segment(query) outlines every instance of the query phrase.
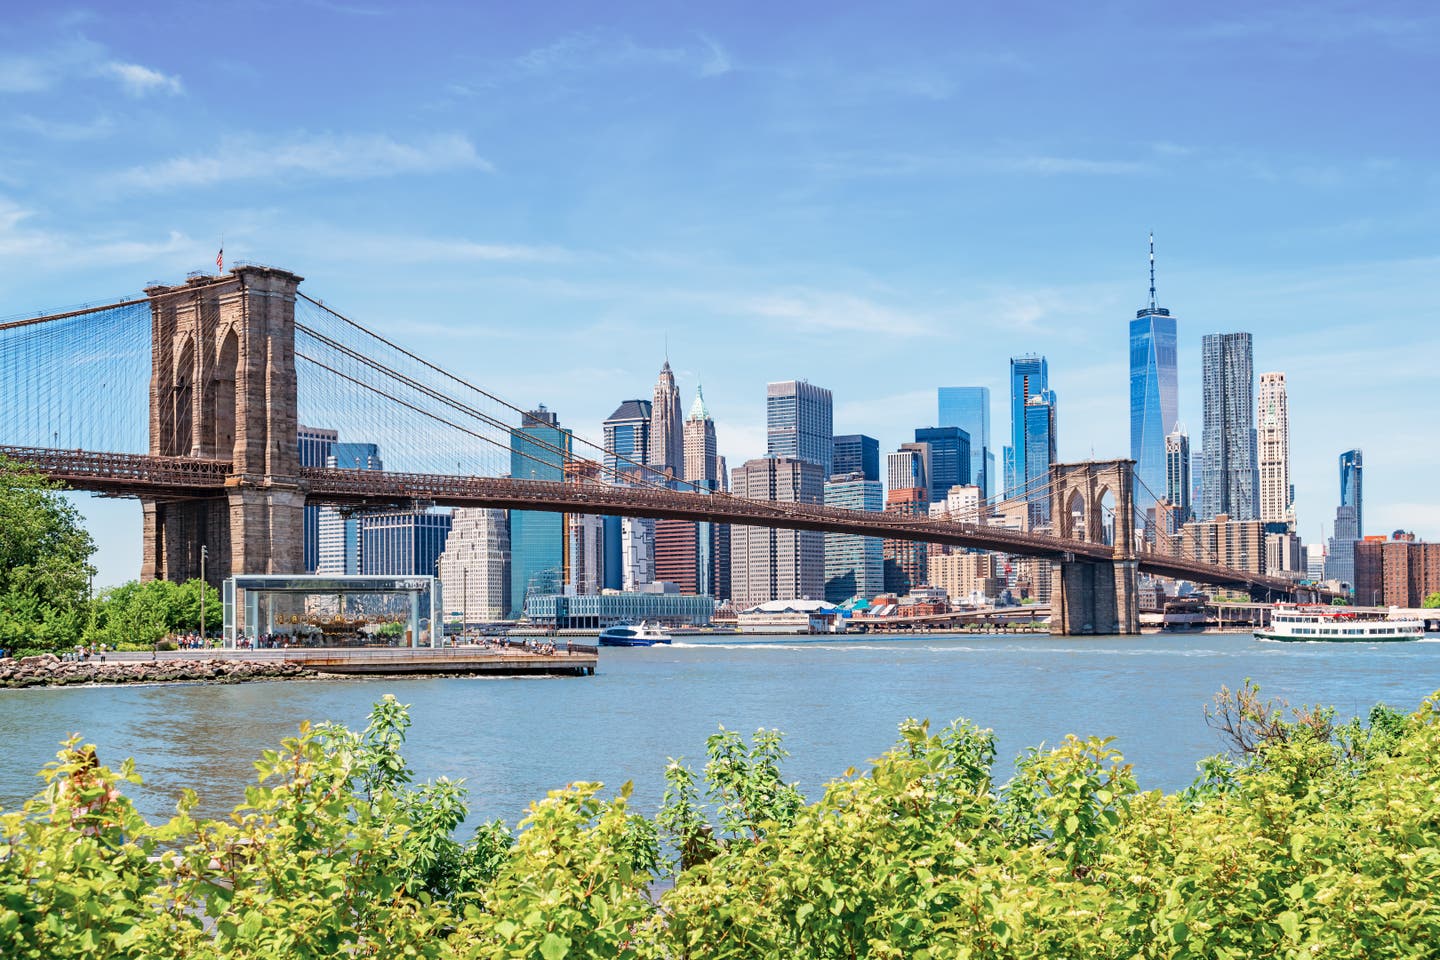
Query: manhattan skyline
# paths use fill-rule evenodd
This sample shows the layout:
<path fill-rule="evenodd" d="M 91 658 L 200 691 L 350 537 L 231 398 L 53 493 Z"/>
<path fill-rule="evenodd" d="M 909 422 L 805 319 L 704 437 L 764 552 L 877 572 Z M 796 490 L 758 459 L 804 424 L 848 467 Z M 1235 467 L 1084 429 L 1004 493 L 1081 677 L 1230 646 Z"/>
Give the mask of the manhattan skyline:
<path fill-rule="evenodd" d="M 659 10 L 632 5 L 504 16 L 436 3 L 407 10 L 312 3 L 288 9 L 277 41 L 263 4 L 215 38 L 211 26 L 163 3 L 120 17 L 77 7 L 21 11 L 0 32 L 0 252 L 0 314 L 14 315 L 116 296 L 211 265 L 223 238 L 227 258 L 278 264 L 306 276 L 306 289 L 527 409 L 542 402 L 585 437 L 625 398 L 646 397 L 668 349 L 683 398 L 703 379 L 722 454 L 734 466 L 765 452 L 764 383 L 800 376 L 835 392 L 834 431 L 872 435 L 887 452 L 934 422 L 935 387 L 966 383 L 991 389 L 994 444 L 1009 433 L 1007 358 L 1042 353 L 1060 401 L 1059 460 L 1127 454 L 1126 319 L 1146 297 L 1148 232 L 1162 244 L 1162 300 L 1179 318 L 1179 416 L 1199 447 L 1201 336 L 1237 330 L 1254 334 L 1255 370 L 1286 372 L 1299 532 L 1313 544 L 1334 520 L 1334 458 L 1353 446 L 1367 452 L 1367 531 L 1403 528 L 1440 538 L 1440 508 L 1427 488 L 1440 459 L 1398 415 L 1398 397 L 1428 390 L 1437 353 L 1434 131 L 1419 125 L 1438 21 L 1423 5 L 1296 5 L 1252 13 L 1165 11 L 1125 3 L 1097 12 L 1049 8 L 1044 32 L 1025 13 L 965 12 L 903 3 L 889 19 L 795 7 L 763 26 L 740 11 Z M 134 576 L 134 506 L 78 497 L 102 547 L 100 585 Z M 1144 96 L 1135 96 L 1132 52 L 1158 47 L 1176 69 L 1146 73 Z M 415 54 L 368 73 L 353 54 L 397 45 Z M 236 102 L 285 108 L 235 111 Z"/>

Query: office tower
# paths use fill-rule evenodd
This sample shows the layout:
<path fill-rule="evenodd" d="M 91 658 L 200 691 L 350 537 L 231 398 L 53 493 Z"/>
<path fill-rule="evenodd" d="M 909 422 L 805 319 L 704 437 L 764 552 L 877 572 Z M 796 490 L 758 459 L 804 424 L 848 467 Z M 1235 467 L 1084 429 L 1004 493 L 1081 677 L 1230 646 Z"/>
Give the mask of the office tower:
<path fill-rule="evenodd" d="M 884 592 L 907 596 L 913 588 L 928 583 L 927 544 L 919 541 L 886 538 L 882 542 Z M 927 516 L 930 503 L 924 489 L 902 489 L 890 489 L 886 494 L 885 507 L 887 512 L 919 516 Z"/>
<path fill-rule="evenodd" d="M 1154 239 L 1150 237 L 1150 285 L 1148 306 L 1137 311 L 1130 323 L 1129 351 L 1130 391 L 1130 458 L 1136 461 L 1134 497 L 1137 509 L 1142 512 L 1154 506 L 1156 498 L 1164 495 L 1166 479 L 1166 438 L 1176 429 L 1178 413 L 1177 322 L 1167 309 L 1158 306 L 1156 301 Z"/>
<path fill-rule="evenodd" d="M 972 480 L 971 470 L 971 437 L 962 429 L 955 426 L 916 428 L 914 441 L 928 445 L 930 455 L 929 470 L 927 481 L 931 504 L 943 502 L 952 487 L 971 484 Z"/>
<path fill-rule="evenodd" d="M 605 480 L 614 483 L 618 473 L 636 464 L 645 464 L 649 462 L 652 405 L 650 401 L 636 399 L 624 401 L 603 423 Z"/>
<path fill-rule="evenodd" d="M 1053 390 L 1045 389 L 1029 397 L 1023 411 L 1024 436 L 1023 471 L 1020 475 L 1025 493 L 1028 521 L 1032 528 L 1050 523 L 1050 498 L 1049 484 L 1051 464 L 1055 462 L 1057 449 L 1056 400 Z"/>
<path fill-rule="evenodd" d="M 327 506 L 318 508 L 319 547 L 316 573 L 328 575 L 355 575 L 360 573 L 360 520 L 352 514 Z M 331 469 L 384 470 L 377 444 L 362 442 L 336 442 L 330 444 L 325 466 Z"/>
<path fill-rule="evenodd" d="M 564 582 L 565 554 L 567 531 L 564 513 L 511 510 L 511 575 L 510 598 L 512 619 L 524 613 L 524 601 L 531 592 L 540 594 L 557 593 Z M 572 455 L 572 432 L 559 426 L 557 416 L 542 405 L 522 415 L 521 427 L 511 429 L 511 478 L 525 480 L 563 481 L 566 463 Z"/>
<path fill-rule="evenodd" d="M 1165 462 L 1166 466 L 1164 492 L 1165 498 L 1173 509 L 1173 525 L 1164 532 L 1171 534 L 1178 534 L 1180 526 L 1192 520 L 1192 505 L 1191 454 L 1189 437 L 1182 427 L 1178 427 L 1165 438 Z"/>
<path fill-rule="evenodd" d="M 1007 464 L 1008 482 L 1005 494 L 1007 498 L 1023 494 L 1027 476 L 1025 456 L 1027 447 L 1025 429 L 1025 409 L 1032 397 L 1037 396 L 1048 389 L 1048 363 L 1044 357 L 1036 355 L 1027 355 L 1010 359 L 1011 417 L 1011 440 L 1007 452 Z"/>
<path fill-rule="evenodd" d="M 655 520 L 654 547 L 655 582 L 675 584 L 681 594 L 694 595 L 701 592 L 699 588 L 700 580 L 698 568 L 699 542 L 699 525 L 696 521 L 665 519 Z"/>
<path fill-rule="evenodd" d="M 604 517 L 592 514 L 565 514 L 568 539 L 565 556 L 565 585 L 575 596 L 597 595 L 605 586 L 605 542 Z"/>
<path fill-rule="evenodd" d="M 838 604 L 856 597 L 870 599 L 884 590 L 884 558 L 882 541 L 876 538 L 826 532 L 824 536 L 824 597 L 827 602 Z M 883 488 L 878 479 L 867 478 L 860 470 L 831 477 L 824 485 L 824 502 L 826 506 L 854 510 L 881 511 L 884 504 Z"/>
<path fill-rule="evenodd" d="M 1288 409 L 1285 373 L 1269 372 L 1259 376 L 1257 438 L 1259 479 L 1260 519 L 1268 523 L 1294 524 L 1290 473 Z"/>
<path fill-rule="evenodd" d="M 452 522 L 451 514 L 423 511 L 400 511 L 391 513 L 366 515 L 359 519 L 360 551 L 360 574 L 367 575 L 410 576 L 431 576 L 436 574 L 436 564 L 444 550 Z"/>
<path fill-rule="evenodd" d="M 833 404 L 831 392 L 801 379 L 767 384 L 767 456 L 793 458 L 820 465 L 822 478 L 833 474 Z"/>
<path fill-rule="evenodd" d="M 1354 585 L 1354 550 L 1355 542 L 1360 539 L 1356 508 L 1348 504 L 1341 504 L 1336 511 L 1333 535 L 1330 539 L 1325 574 L 1327 580 L 1335 580 L 1347 584 Z"/>
<path fill-rule="evenodd" d="M 338 440 L 338 431 L 301 425 L 298 427 L 299 461 L 300 467 L 323 467 L 327 465 L 331 445 Z M 303 509 L 303 563 L 305 573 L 316 573 L 320 562 L 320 526 L 321 506 L 308 504 Z"/>
<path fill-rule="evenodd" d="M 1305 549 L 1306 574 L 1308 579 L 1314 582 L 1319 582 L 1325 579 L 1325 548 L 1323 544 L 1306 544 Z"/>
<path fill-rule="evenodd" d="M 1204 520 L 1223 514 L 1235 520 L 1249 520 L 1258 518 L 1258 484 L 1254 419 L 1254 383 L 1251 334 L 1247 333 L 1207 334 L 1202 339 L 1203 387 L 1202 498 L 1199 513 Z"/>
<path fill-rule="evenodd" d="M 1363 455 L 1360 449 L 1352 449 L 1341 454 L 1339 459 L 1340 479 L 1340 504 L 1354 507 L 1355 529 L 1356 540 L 1364 536 L 1362 489 L 1363 471 Z"/>
<path fill-rule="evenodd" d="M 510 560 L 508 519 L 504 510 L 487 508 L 456 508 L 452 513 L 451 531 L 438 564 L 443 600 L 449 617 L 457 616 L 465 624 L 504 620 L 509 615 Z"/>
<path fill-rule="evenodd" d="M 682 424 L 678 390 L 667 358 L 663 365 L 654 388 L 649 439 L 649 465 L 657 472 L 679 478 L 684 471 Z"/>
<path fill-rule="evenodd" d="M 888 454 L 886 458 L 886 487 L 887 491 L 912 490 L 927 491 L 926 452 L 926 444 L 902 444 L 900 449 Z M 928 504 L 928 491 L 924 498 Z"/>
<path fill-rule="evenodd" d="M 681 473 L 682 478 L 698 490 L 713 492 L 721 487 L 721 468 L 717 448 L 715 424 L 704 401 L 702 388 L 697 385 L 696 396 L 683 427 L 683 469 Z"/>
<path fill-rule="evenodd" d="M 970 451 L 969 482 L 979 487 L 984 498 L 999 495 L 999 478 L 995 476 L 995 460 L 990 431 L 990 391 L 988 387 L 939 387 L 938 392 L 938 425 L 959 427 L 969 437 Z"/>
<path fill-rule="evenodd" d="M 857 473 L 861 474 L 865 481 L 880 481 L 880 461 L 878 439 L 864 435 L 842 435 L 834 437 L 832 468 L 836 476 Z"/>
<path fill-rule="evenodd" d="M 733 525 L 731 529 L 731 594 L 735 605 L 741 609 L 771 600 L 821 599 L 824 586 L 824 534 L 818 531 L 789 530 Z M 788 457 L 771 457 L 749 461 L 732 471 L 732 495 L 742 498 L 775 502 L 823 503 L 823 479 L 820 467 L 811 462 Z"/>

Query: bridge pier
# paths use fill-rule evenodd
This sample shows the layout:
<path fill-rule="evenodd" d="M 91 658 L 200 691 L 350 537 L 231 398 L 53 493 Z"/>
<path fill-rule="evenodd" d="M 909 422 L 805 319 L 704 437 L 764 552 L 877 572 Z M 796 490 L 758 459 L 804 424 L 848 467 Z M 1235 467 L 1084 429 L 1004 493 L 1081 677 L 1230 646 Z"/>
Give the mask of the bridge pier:
<path fill-rule="evenodd" d="M 1139 616 L 1136 561 L 1102 561 L 1075 559 L 1053 562 L 1052 569 L 1050 633 L 1057 636 L 1084 635 L 1131 635 L 1139 633 Z"/>
<path fill-rule="evenodd" d="M 150 392 L 150 455 L 209 458 L 231 463 L 224 496 L 178 501 L 144 501 L 143 578 L 181 581 L 200 576 L 200 546 L 207 547 L 206 578 L 216 587 L 231 574 L 302 573 L 304 494 L 299 468 L 294 304 L 300 276 L 269 267 L 245 266 L 234 269 L 226 281 L 198 278 L 178 287 L 156 286 L 145 291 L 152 296 L 151 317 L 153 352 Z"/>

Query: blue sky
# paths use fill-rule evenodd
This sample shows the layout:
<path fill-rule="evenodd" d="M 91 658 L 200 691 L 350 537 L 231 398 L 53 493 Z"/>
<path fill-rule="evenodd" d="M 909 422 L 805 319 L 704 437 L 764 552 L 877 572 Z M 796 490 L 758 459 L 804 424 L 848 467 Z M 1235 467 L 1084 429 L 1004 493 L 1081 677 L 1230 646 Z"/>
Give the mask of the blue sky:
<path fill-rule="evenodd" d="M 233 0 L 224 4 L 18 5 L 0 20 L 0 315 L 130 293 L 212 263 L 222 234 L 228 257 L 282 265 L 307 277 L 305 290 L 522 406 L 544 401 L 569 426 L 590 436 L 621 399 L 648 395 L 667 343 L 687 408 L 700 379 L 731 463 L 763 452 L 764 382 L 803 376 L 836 392 L 836 431 L 872 433 L 889 449 L 934 420 L 937 385 L 991 385 L 996 433 L 1007 431 L 1005 373 L 1010 354 L 1045 352 L 1058 396 L 1061 458 L 1127 454 L 1126 322 L 1146 300 L 1146 232 L 1157 233 L 1160 301 L 1181 319 L 1181 415 L 1199 446 L 1199 338 L 1208 331 L 1253 331 L 1257 371 L 1285 370 L 1291 388 L 1292 452 L 1301 534 L 1312 541 L 1333 519 L 1339 451 L 1365 449 L 1367 533 L 1403 526 L 1440 538 L 1440 435 L 1429 407 L 1440 362 L 1437 125 L 1439 11 L 1430 3 L 1211 4 L 1179 8 L 1153 3 L 523 5 Z M 139 569 L 137 507 L 83 498 L 102 546 L 100 581 L 114 583 Z"/>

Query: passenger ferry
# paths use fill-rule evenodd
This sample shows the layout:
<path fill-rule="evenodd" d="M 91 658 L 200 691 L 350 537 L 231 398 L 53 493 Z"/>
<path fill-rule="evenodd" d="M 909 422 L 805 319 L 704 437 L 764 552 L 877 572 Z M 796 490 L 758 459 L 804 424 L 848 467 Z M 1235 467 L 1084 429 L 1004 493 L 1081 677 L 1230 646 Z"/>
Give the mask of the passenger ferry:
<path fill-rule="evenodd" d="M 659 643 L 669 644 L 673 639 L 656 625 L 643 621 L 638 625 L 623 623 L 608 627 L 600 633 L 598 640 L 600 646 L 635 647 L 649 646 Z"/>
<path fill-rule="evenodd" d="M 1257 639 L 1298 642 L 1378 642 L 1417 641 L 1423 638 L 1424 625 L 1420 620 L 1412 618 L 1388 619 L 1382 614 L 1360 614 L 1343 607 L 1313 605 L 1275 606 L 1268 627 L 1257 629 L 1254 634 Z"/>

